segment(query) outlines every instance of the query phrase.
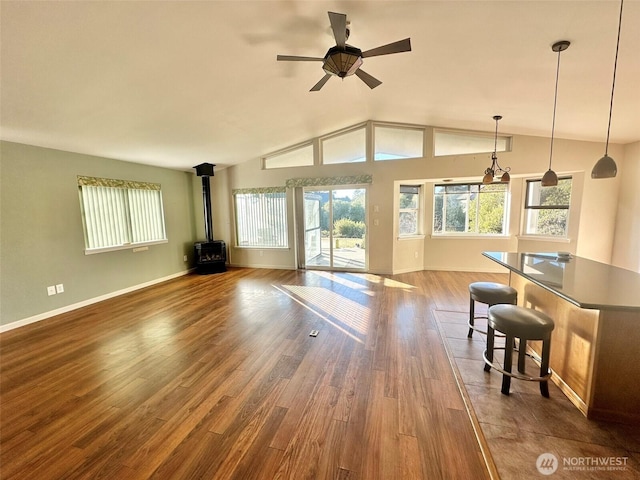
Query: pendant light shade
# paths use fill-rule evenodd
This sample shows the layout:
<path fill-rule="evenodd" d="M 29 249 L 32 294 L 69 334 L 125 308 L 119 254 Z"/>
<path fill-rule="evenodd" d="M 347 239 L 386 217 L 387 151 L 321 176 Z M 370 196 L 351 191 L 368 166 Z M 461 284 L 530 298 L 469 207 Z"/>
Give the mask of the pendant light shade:
<path fill-rule="evenodd" d="M 541 186 L 545 187 L 550 186 L 557 186 L 558 182 L 558 178 L 556 173 L 553 170 L 549 169 L 543 176 L 541 180 Z"/>
<path fill-rule="evenodd" d="M 605 155 L 597 162 L 592 171 L 591 176 L 594 179 L 611 178 L 616 176 L 617 172 L 617 166 L 614 160 L 608 156 L 608 149 L 614 94 L 618 54 L 619 48 L 621 25 L 622 20 L 623 0 L 621 0 L 620 6 L 619 21 L 616 50 L 614 64 L 612 88 L 611 93 L 609 117 L 605 149 Z"/>
<path fill-rule="evenodd" d="M 614 160 L 605 153 L 605 154 L 596 164 L 593 168 L 591 175 L 591 177 L 595 179 L 610 178 L 615 177 L 617 173 L 617 166 Z"/>
<path fill-rule="evenodd" d="M 494 150 L 491 157 L 492 162 L 491 166 L 486 169 L 482 181 L 483 184 L 490 184 L 494 182 L 494 177 L 502 173 L 500 180 L 501 183 L 507 183 L 510 181 L 510 177 L 509 173 L 510 169 L 509 167 L 503 168 L 498 164 L 497 153 L 498 124 L 498 121 L 503 118 L 499 114 L 492 117 L 496 123 L 494 143 Z"/>
<path fill-rule="evenodd" d="M 557 52 L 558 53 L 556 77 L 554 99 L 553 117 L 552 126 L 550 150 L 549 167 L 548 171 L 544 175 L 541 181 L 541 185 L 544 187 L 551 186 L 556 186 L 558 183 L 558 178 L 556 173 L 551 168 L 553 152 L 554 135 L 557 100 L 558 85 L 560 62 L 560 53 L 568 48 L 571 42 L 562 40 L 557 42 L 552 45 L 552 51 Z"/>

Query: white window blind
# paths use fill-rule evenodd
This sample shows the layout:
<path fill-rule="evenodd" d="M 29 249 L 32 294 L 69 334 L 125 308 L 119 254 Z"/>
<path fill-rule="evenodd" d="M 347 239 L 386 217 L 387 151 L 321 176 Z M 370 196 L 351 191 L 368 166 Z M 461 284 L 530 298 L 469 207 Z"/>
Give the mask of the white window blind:
<path fill-rule="evenodd" d="M 308 144 L 303 146 L 291 149 L 280 153 L 274 154 L 264 157 L 264 168 L 267 169 L 304 166 L 310 166 L 314 164 L 314 151 L 313 144 Z"/>
<path fill-rule="evenodd" d="M 241 247 L 260 247 L 283 248 L 288 247 L 287 213 L 286 192 L 279 188 L 266 191 L 259 189 L 248 189 L 248 191 L 234 191 L 236 218 L 237 244 Z"/>
<path fill-rule="evenodd" d="M 141 245 L 166 241 L 166 234 L 161 191 L 159 185 L 106 179 L 97 179 L 89 177 L 79 177 L 79 184 L 85 239 L 86 253 L 93 253 L 127 247 L 133 245 Z"/>
<path fill-rule="evenodd" d="M 498 135 L 497 142 L 493 134 L 484 134 L 476 132 L 462 132 L 444 131 L 434 130 L 434 156 L 461 155 L 483 153 L 491 153 L 497 146 L 497 152 L 504 152 L 511 151 L 511 137 L 503 135 Z"/>
<path fill-rule="evenodd" d="M 127 190 L 127 196 L 129 203 L 129 209 L 131 217 L 132 241 L 134 243 L 162 240 L 166 239 L 166 235 L 163 214 L 162 200 L 160 191 L 132 189 L 134 190 Z"/>
<path fill-rule="evenodd" d="M 362 127 L 356 129 L 321 139 L 322 164 L 330 164 L 349 163 L 366 162 L 366 129 Z"/>
<path fill-rule="evenodd" d="M 419 158 L 424 156 L 424 128 L 409 128 L 401 126 L 390 126 L 374 125 L 374 160 L 379 161 L 392 160 L 408 158 Z"/>

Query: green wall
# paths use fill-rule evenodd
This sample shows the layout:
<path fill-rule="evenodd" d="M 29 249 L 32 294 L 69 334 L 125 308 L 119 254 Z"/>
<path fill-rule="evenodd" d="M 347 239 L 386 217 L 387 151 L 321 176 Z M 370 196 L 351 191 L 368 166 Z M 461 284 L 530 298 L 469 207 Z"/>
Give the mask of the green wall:
<path fill-rule="evenodd" d="M 193 245 L 199 229 L 194 212 L 194 174 L 98 157 L 0 141 L 0 326 L 70 306 L 149 282 L 185 272 L 193 258 Z M 149 250 L 133 253 L 132 249 L 89 255 L 84 254 L 84 240 L 76 175 L 103 177 L 160 183 L 162 187 L 168 243 L 149 246 Z M 47 296 L 47 286 L 64 283 L 65 293 Z M 185 253 L 189 258 L 189 263 L 182 260 Z"/>

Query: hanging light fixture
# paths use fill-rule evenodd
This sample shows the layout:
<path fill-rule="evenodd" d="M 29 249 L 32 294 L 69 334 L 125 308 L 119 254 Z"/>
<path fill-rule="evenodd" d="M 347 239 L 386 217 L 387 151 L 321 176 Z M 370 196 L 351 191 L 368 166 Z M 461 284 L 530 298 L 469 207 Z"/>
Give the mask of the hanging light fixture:
<path fill-rule="evenodd" d="M 488 184 L 493 183 L 495 175 L 496 177 L 502 171 L 502 175 L 499 181 L 503 183 L 507 183 L 510 181 L 510 177 L 509 173 L 510 169 L 508 166 L 504 169 L 499 166 L 497 159 L 497 149 L 498 127 L 498 122 L 503 116 L 497 115 L 492 117 L 496 123 L 494 146 L 494 150 L 491 157 L 492 163 L 490 167 L 485 170 L 485 174 L 482 180 L 483 184 Z"/>
<path fill-rule="evenodd" d="M 571 42 L 562 40 L 557 42 L 552 45 L 552 51 L 558 52 L 557 67 L 554 100 L 552 127 L 550 148 L 549 169 L 544 175 L 541 180 L 541 184 L 543 187 L 550 186 L 557 186 L 558 182 L 558 178 L 555 172 L 551 168 L 553 152 L 554 133 L 557 101 L 558 82 L 560 63 L 560 53 L 568 48 Z"/>
<path fill-rule="evenodd" d="M 617 172 L 617 166 L 614 160 L 608 156 L 608 149 L 610 129 L 611 123 L 614 94 L 616 74 L 620 35 L 622 18 L 623 0 L 621 0 L 620 8 L 618 32 L 613 74 L 613 80 L 611 93 L 609 117 L 605 149 L 605 154 L 596 164 L 592 170 L 591 177 L 595 179 L 616 177 Z"/>

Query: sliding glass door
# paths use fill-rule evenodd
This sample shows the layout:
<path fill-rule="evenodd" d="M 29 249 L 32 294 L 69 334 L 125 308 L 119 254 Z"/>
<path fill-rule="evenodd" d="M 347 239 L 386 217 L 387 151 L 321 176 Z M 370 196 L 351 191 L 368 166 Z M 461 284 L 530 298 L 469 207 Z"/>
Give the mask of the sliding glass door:
<path fill-rule="evenodd" d="M 306 268 L 364 271 L 367 267 L 366 224 L 366 188 L 328 188 L 305 188 L 303 192 L 304 224 L 304 255 Z"/>

